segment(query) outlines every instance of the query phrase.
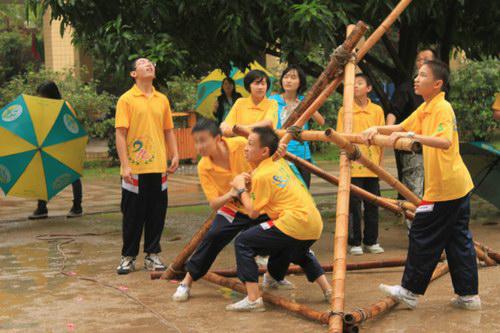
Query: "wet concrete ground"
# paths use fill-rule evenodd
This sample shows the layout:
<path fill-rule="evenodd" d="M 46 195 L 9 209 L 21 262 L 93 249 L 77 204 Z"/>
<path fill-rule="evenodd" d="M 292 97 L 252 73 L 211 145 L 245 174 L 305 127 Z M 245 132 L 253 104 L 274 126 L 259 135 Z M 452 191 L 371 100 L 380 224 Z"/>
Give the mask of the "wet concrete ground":
<path fill-rule="evenodd" d="M 227 289 L 200 280 L 193 289 L 191 301 L 182 304 L 174 303 L 170 298 L 176 287 L 176 283 L 150 280 L 144 269 L 123 277 L 115 274 L 121 246 L 121 223 L 119 214 L 89 216 L 76 220 L 52 219 L 43 221 L 0 224 L 0 332 L 247 332 L 327 332 L 326 327 L 303 319 L 273 306 L 268 306 L 268 312 L 236 314 L 225 312 L 224 307 L 242 296 Z M 361 330 L 369 332 L 500 332 L 499 300 L 500 296 L 500 267 L 484 268 L 479 270 L 480 290 L 484 309 L 477 312 L 468 312 L 451 308 L 448 303 L 453 294 L 449 274 L 432 284 L 416 310 L 411 311 L 399 306 L 388 314 L 363 325 Z M 390 268 L 365 271 L 347 272 L 346 309 L 367 306 L 384 296 L 376 289 L 379 283 L 399 283 L 403 268 Z M 170 262 L 209 213 L 205 207 L 173 209 L 169 211 L 167 225 L 162 243 L 164 262 Z M 406 230 L 394 216 L 385 213 L 381 215 L 380 242 L 387 252 L 381 255 L 348 256 L 350 262 L 405 256 L 407 244 Z M 475 239 L 500 251 L 500 213 L 483 201 L 474 201 L 472 230 Z M 323 302 L 319 288 L 306 282 L 305 277 L 297 275 L 288 278 L 298 286 L 294 291 L 280 291 L 277 293 L 324 312 L 329 306 Z M 322 238 L 313 248 L 322 263 L 329 263 L 332 253 L 333 209 L 329 198 L 320 198 L 318 203 L 324 214 L 326 228 Z M 234 268 L 233 249 L 231 244 L 216 261 L 215 268 Z M 99 235 L 81 236 L 66 244 L 71 239 L 41 240 L 36 236 L 47 234 L 79 234 L 94 233 Z M 57 247 L 60 246 L 67 257 L 65 270 L 70 276 L 59 274 L 64 257 Z M 139 269 L 144 261 L 142 253 L 137 262 Z M 80 280 L 87 277 L 95 281 Z"/>

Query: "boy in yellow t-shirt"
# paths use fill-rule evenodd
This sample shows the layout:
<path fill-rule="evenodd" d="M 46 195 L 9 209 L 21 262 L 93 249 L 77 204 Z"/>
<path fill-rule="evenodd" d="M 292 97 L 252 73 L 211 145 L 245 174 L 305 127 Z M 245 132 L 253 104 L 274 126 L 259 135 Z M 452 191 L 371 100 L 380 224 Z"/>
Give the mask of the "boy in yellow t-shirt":
<path fill-rule="evenodd" d="M 244 80 L 244 84 L 245 88 L 251 95 L 245 98 L 239 98 L 235 103 L 227 116 L 220 126 L 222 131 L 225 136 L 233 136 L 232 129 L 236 124 L 248 129 L 255 127 L 262 127 L 266 126 L 276 128 L 278 120 L 278 106 L 277 101 L 267 98 L 266 94 L 270 87 L 270 80 L 265 72 L 258 70 L 252 70 L 245 75 Z"/>
<path fill-rule="evenodd" d="M 373 253 L 384 253 L 383 249 L 378 243 L 378 223 L 379 217 L 378 206 L 367 200 L 363 200 L 351 194 L 350 199 L 350 221 L 351 225 L 348 242 L 350 246 L 350 255 L 363 255 L 363 250 Z M 372 103 L 367 94 L 372 90 L 372 85 L 368 77 L 363 74 L 357 74 L 355 78 L 354 91 L 353 124 L 353 133 L 360 133 L 373 126 L 381 126 L 385 125 L 384 114 L 383 110 L 379 105 Z M 380 196 L 379 178 L 371 171 L 358 162 L 354 161 L 351 164 L 351 183 L 362 188 L 375 195 Z M 382 147 L 374 146 L 359 145 L 360 152 L 375 164 L 380 165 L 383 157 Z M 344 116 L 344 111 L 342 107 L 338 112 L 337 129 L 338 132 L 343 132 Z M 363 218 L 364 222 L 363 239 L 361 231 L 361 204 L 362 200 L 364 211 Z"/>
<path fill-rule="evenodd" d="M 318 283 L 327 297 L 331 295 L 329 284 L 319 263 L 310 250 L 310 246 L 320 237 L 323 225 L 321 217 L 309 192 L 284 161 L 273 161 L 271 157 L 276 151 L 279 143 L 279 138 L 270 127 L 257 127 L 252 130 L 245 151 L 247 160 L 255 167 L 252 176 L 245 174 L 238 175 L 233 181 L 233 186 L 241 194 L 240 198 L 243 205 L 252 219 L 263 213 L 267 214 L 270 220 L 243 232 L 236 238 L 235 243 L 238 276 L 245 284 L 248 296 L 236 303 L 226 306 L 227 311 L 265 311 L 258 285 L 258 267 L 254 258 L 258 255 L 269 255 L 267 279 L 278 281 L 283 280 L 290 263 L 294 262 L 303 267 L 309 281 Z M 251 192 L 246 191 L 247 182 L 251 182 Z"/>
<path fill-rule="evenodd" d="M 139 58 L 131 63 L 130 75 L 135 81 L 134 86 L 119 98 L 116 108 L 115 124 L 116 132 L 116 146 L 121 165 L 122 187 L 122 195 L 121 208 L 123 215 L 123 238 L 122 257 L 117 270 L 117 274 L 128 274 L 135 269 L 135 261 L 138 254 L 142 231 L 144 227 L 144 251 L 147 255 L 144 260 L 144 267 L 149 270 L 164 270 L 165 268 L 158 255 L 161 250 L 160 241 L 165 221 L 168 200 L 167 183 L 167 172 L 172 173 L 176 171 L 179 159 L 176 140 L 173 131 L 173 121 L 169 102 L 166 96 L 155 90 L 153 83 L 155 76 L 155 65 L 149 60 L 145 58 Z M 168 152 L 172 156 L 170 168 L 167 165 Z"/>
<path fill-rule="evenodd" d="M 424 176 L 424 197 L 416 211 L 416 215 L 409 232 L 409 246 L 407 259 L 401 285 L 392 286 L 380 285 L 381 290 L 412 308 L 416 308 L 418 295 L 424 294 L 441 255 L 444 249 L 449 264 L 454 290 L 457 295 L 452 301 L 453 306 L 469 310 L 477 310 L 481 308 L 481 302 L 478 293 L 478 276 L 475 250 L 471 234 L 468 227 L 470 214 L 470 193 L 473 188 L 472 179 L 460 155 L 456 119 L 450 103 L 445 100 L 444 88 L 448 84 L 449 73 L 446 65 L 438 60 L 427 61 L 420 69 L 414 83 L 415 92 L 423 97 L 424 103 L 408 118 L 399 125 L 373 127 L 362 133 L 367 142 L 377 133 L 390 134 L 393 142 L 402 137 L 409 137 L 423 144 Z"/>
<path fill-rule="evenodd" d="M 235 176 L 244 172 L 250 172 L 251 168 L 245 157 L 244 152 L 247 140 L 241 137 L 229 138 L 224 138 L 216 122 L 211 120 L 199 120 L 192 130 L 196 151 L 202 156 L 198 164 L 198 174 L 200 183 L 211 208 L 217 211 L 209 231 L 185 266 L 187 273 L 172 297 L 173 300 L 178 302 L 187 301 L 190 296 L 192 283 L 205 275 L 220 252 L 239 232 L 269 219 L 266 215 L 257 216 L 255 219 L 251 219 L 242 205 L 234 198 L 238 198 L 238 192 L 230 185 Z"/>

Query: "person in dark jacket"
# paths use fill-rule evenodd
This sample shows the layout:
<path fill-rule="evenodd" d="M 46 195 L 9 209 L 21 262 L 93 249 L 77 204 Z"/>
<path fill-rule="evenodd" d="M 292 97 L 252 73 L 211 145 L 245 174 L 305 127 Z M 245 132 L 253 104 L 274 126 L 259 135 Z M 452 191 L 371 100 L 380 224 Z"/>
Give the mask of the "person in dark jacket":
<path fill-rule="evenodd" d="M 226 77 L 222 82 L 221 87 L 221 95 L 218 96 L 214 106 L 214 114 L 217 120 L 218 126 L 222 123 L 231 109 L 234 103 L 238 98 L 242 97 L 242 95 L 236 91 L 235 81 L 231 78 Z"/>

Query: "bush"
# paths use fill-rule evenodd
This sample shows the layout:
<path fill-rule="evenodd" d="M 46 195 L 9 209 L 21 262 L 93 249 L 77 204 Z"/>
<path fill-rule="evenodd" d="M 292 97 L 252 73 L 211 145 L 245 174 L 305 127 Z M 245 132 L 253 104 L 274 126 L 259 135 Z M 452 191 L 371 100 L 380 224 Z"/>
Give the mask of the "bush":
<path fill-rule="evenodd" d="M 494 101 L 495 93 L 500 92 L 500 63 L 497 58 L 488 60 L 471 62 L 456 71 L 452 72 L 451 79 L 451 87 L 449 98 L 456 115 L 460 139 L 463 141 L 486 141 L 491 139 L 496 128 L 498 128 L 498 123 L 493 119 L 492 106 Z"/>
<path fill-rule="evenodd" d="M 31 53 L 31 38 L 27 37 L 16 31 L 11 32 L 2 32 L 0 35 L 0 82 L 6 82 L 14 76 L 20 74 L 25 73 L 29 67 L 35 67 Z"/>
<path fill-rule="evenodd" d="M 98 83 L 94 80 L 86 83 L 75 77 L 73 71 L 57 72 L 44 69 L 37 71 L 30 71 L 24 74 L 16 76 L 0 88 L 0 98 L 2 106 L 11 101 L 21 94 L 36 95 L 36 88 L 43 82 L 47 80 L 53 80 L 58 86 L 64 99 L 68 101 L 77 112 L 77 116 L 89 134 L 93 138 L 105 138 L 109 131 L 109 127 L 113 127 L 113 123 L 106 119 L 111 109 L 116 103 L 116 97 L 105 92 L 98 94 L 96 88 Z"/>
<path fill-rule="evenodd" d="M 325 126 L 320 126 L 313 120 L 310 122 L 312 129 L 319 130 L 324 130 L 330 128 L 336 129 L 338 112 L 341 107 L 343 103 L 343 98 L 340 93 L 334 92 L 326 101 L 319 111 L 325 119 Z M 332 143 L 316 141 L 309 143 L 313 152 L 326 152 L 328 147 L 332 145 Z"/>

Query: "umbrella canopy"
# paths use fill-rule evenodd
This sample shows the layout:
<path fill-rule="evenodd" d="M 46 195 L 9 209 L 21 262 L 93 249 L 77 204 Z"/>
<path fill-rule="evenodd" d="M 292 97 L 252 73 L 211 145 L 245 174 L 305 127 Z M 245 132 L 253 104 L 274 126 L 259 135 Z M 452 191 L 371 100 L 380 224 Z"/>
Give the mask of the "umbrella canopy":
<path fill-rule="evenodd" d="M 86 132 L 78 121 L 74 112 L 67 102 L 61 100 L 49 99 L 26 95 L 22 95 L 0 110 L 0 182 L 0 187 L 5 194 L 21 197 L 48 200 L 80 177 L 83 169 L 84 151 L 88 137 Z"/>
<path fill-rule="evenodd" d="M 492 145 L 484 142 L 469 142 L 460 144 L 460 151 L 463 159 L 470 172 L 474 182 L 475 187 L 474 192 L 475 193 L 498 208 L 500 208 L 500 151 Z"/>
<path fill-rule="evenodd" d="M 197 93 L 197 102 L 195 108 L 199 113 L 207 117 L 213 117 L 213 107 L 216 100 L 219 95 L 222 82 L 226 75 L 219 68 L 213 71 L 198 84 Z M 236 91 L 246 98 L 250 94 L 245 90 L 243 80 L 246 73 L 248 73 L 249 69 L 248 69 L 243 73 L 236 67 L 231 67 L 230 76 L 235 82 L 236 86 Z M 272 86 L 275 80 L 274 76 L 265 68 L 256 62 L 250 64 L 250 70 L 261 70 L 265 72 L 269 77 L 271 81 L 271 86 L 268 91 L 268 95 L 272 89 Z"/>

